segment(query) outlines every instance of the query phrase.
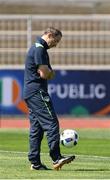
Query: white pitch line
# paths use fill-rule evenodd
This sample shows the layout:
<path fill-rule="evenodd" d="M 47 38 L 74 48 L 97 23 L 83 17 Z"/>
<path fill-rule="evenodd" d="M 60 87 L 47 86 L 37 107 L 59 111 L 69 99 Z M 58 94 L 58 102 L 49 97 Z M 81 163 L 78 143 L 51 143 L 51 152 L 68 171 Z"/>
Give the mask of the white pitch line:
<path fill-rule="evenodd" d="M 93 158 L 91 157 L 102 159 L 100 158 L 105 159 L 109 159 L 110 161 L 110 157 L 105 156 L 101 156 L 91 155 L 75 155 L 81 157 Z"/>
<path fill-rule="evenodd" d="M 10 151 L 4 150 L 0 150 L 0 153 L 10 153 L 23 154 L 28 154 L 28 152 L 23 152 L 25 151 L 21 152 L 23 151 Z M 47 155 L 49 153 L 40 153 L 43 155 Z"/>
<path fill-rule="evenodd" d="M 25 153 L 26 154 L 28 152 L 16 151 L 12 151 L 0 150 L 1 153 Z"/>
<path fill-rule="evenodd" d="M 93 158 L 97 158 L 102 159 L 100 158 L 105 159 L 109 159 L 110 161 L 110 157 L 104 156 L 88 155 L 82 155 L 84 154 L 78 155 L 76 153 L 76 157 L 82 157 Z M 23 154 L 28 154 L 28 152 L 23 152 L 25 151 L 21 152 L 23 151 L 10 151 L 0 150 L 0 153 L 10 153 Z M 49 156 L 49 153 L 41 153 L 41 155 L 47 155 L 48 154 Z M 67 155 L 69 154 L 64 154 Z"/>

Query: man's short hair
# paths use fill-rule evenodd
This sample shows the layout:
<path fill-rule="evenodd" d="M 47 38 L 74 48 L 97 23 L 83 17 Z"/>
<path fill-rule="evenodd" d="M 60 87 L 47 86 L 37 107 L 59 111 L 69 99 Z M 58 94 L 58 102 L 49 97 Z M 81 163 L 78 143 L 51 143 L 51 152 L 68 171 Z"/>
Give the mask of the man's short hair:
<path fill-rule="evenodd" d="M 50 27 L 46 29 L 44 33 L 45 34 L 51 33 L 54 37 L 61 36 L 62 38 L 62 32 L 59 30 L 53 27 Z"/>

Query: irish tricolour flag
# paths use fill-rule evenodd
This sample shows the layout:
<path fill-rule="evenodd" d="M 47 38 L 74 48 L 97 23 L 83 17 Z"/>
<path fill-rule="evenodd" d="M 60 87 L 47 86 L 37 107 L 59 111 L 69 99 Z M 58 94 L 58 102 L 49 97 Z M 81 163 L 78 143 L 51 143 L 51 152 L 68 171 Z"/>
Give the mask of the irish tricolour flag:
<path fill-rule="evenodd" d="M 5 77 L 1 79 L 0 80 L 0 104 L 3 106 L 11 106 L 17 103 L 18 100 L 20 95 L 20 88 L 18 82 L 16 80 L 9 77 Z"/>

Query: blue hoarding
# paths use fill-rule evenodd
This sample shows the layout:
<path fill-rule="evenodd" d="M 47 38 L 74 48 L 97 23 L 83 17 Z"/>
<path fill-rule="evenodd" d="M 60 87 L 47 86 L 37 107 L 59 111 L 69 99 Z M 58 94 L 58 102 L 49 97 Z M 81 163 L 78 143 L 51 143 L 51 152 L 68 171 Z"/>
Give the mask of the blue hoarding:
<path fill-rule="evenodd" d="M 110 77 L 110 72 L 109 70 L 103 71 L 105 70 L 56 70 L 56 76 L 53 80 L 49 81 L 49 85 L 48 87 L 49 93 L 52 98 L 55 109 L 58 115 L 73 115 L 77 116 L 82 115 L 109 115 L 110 113 L 110 80 L 109 75 Z M 23 88 L 24 74 L 24 70 L 16 69 L 18 70 L 9 70 L 3 69 L 5 70 L 0 70 L 0 113 L 2 114 L 13 115 L 20 115 L 26 113 L 26 108 L 23 99 Z"/>

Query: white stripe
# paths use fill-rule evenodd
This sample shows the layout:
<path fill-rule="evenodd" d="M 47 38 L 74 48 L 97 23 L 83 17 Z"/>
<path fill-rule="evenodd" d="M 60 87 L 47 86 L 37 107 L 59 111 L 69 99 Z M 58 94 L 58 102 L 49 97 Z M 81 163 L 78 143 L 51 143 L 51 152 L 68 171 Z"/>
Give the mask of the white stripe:
<path fill-rule="evenodd" d="M 59 64 L 54 65 L 52 66 L 54 70 L 83 70 L 87 71 L 85 70 L 89 71 L 92 70 L 96 71 L 100 71 L 101 69 L 101 71 L 110 70 L 110 65 L 107 64 L 106 66 L 106 64 L 102 65 L 103 64 L 97 65 L 88 65 L 90 64 L 84 65 L 74 64 L 74 65 L 72 64 L 68 65 L 64 65 L 60 64 L 60 68 L 59 69 Z M 15 65 L 11 64 L 9 65 L 0 65 L 0 70 L 5 70 L 9 69 L 7 70 L 12 69 L 10 70 L 14 69 L 17 70 L 21 69 L 19 70 L 24 70 L 24 65 L 15 64 L 17 65 Z"/>
<path fill-rule="evenodd" d="M 3 85 L 2 89 L 3 91 L 2 104 L 4 106 L 8 106 L 12 105 L 12 78 L 8 77 L 4 78 L 3 79 Z"/>
<path fill-rule="evenodd" d="M 84 158 L 82 157 L 87 158 L 95 158 L 102 159 L 106 159 L 110 160 L 110 157 L 104 156 L 88 155 L 81 155 L 83 154 L 79 155 L 76 154 L 76 157 L 80 157 Z M 28 154 L 28 152 L 23 152 L 25 151 L 21 152 L 23 151 L 10 151 L 0 150 L 0 153 L 10 153 L 23 154 Z M 41 153 L 41 155 L 49 155 L 49 153 Z M 67 155 L 68 157 L 68 154 L 63 154 L 66 156 Z M 71 155 L 70 153 L 69 155 Z"/>

